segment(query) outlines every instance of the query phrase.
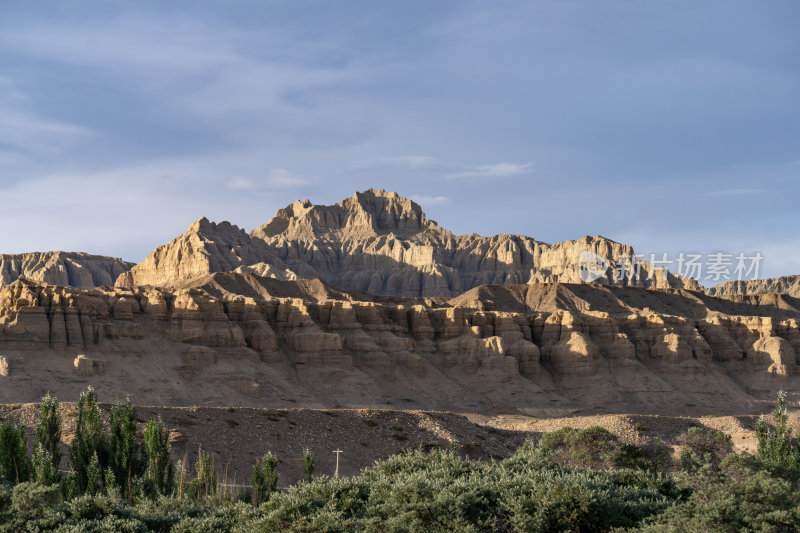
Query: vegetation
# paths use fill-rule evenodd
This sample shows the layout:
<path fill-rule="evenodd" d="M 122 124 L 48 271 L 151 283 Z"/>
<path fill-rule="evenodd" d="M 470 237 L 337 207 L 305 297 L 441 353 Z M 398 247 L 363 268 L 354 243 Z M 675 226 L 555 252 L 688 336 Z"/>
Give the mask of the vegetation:
<path fill-rule="evenodd" d="M 260 460 L 255 462 L 252 480 L 254 493 L 252 499 L 253 503 L 257 506 L 261 503 L 270 499 L 271 495 L 277 491 L 278 474 L 276 469 L 277 465 L 277 459 L 273 453 L 269 452 Z"/>
<path fill-rule="evenodd" d="M 755 429 L 758 440 L 758 458 L 770 466 L 794 469 L 800 468 L 800 451 L 793 443 L 793 430 L 788 424 L 788 414 L 785 406 L 786 392 L 782 390 L 778 394 L 778 404 L 773 412 L 774 430 L 770 428 L 763 415 L 759 419 Z"/>
<path fill-rule="evenodd" d="M 211 455 L 201 449 L 191 471 L 179 462 L 173 466 L 169 459 L 169 433 L 160 420 L 150 419 L 138 433 L 135 413 L 129 401 L 114 403 L 106 430 L 92 389 L 82 394 L 77 416 L 78 427 L 70 452 L 68 473 L 59 481 L 52 458 L 57 452 L 50 444 L 57 428 L 51 424 L 58 412 L 57 400 L 48 398 L 36 427 L 32 461 L 28 459 L 24 428 L 6 422 L 0 425 L 0 533 L 23 531 L 160 531 L 189 532 L 212 531 L 643 531 L 797 531 L 800 527 L 800 471 L 795 460 L 799 451 L 785 416 L 785 394 L 780 395 L 772 429 L 764 419 L 758 423 L 759 448 L 757 455 L 732 455 L 728 436 L 709 429 L 691 427 L 681 442 L 684 452 L 669 473 L 662 468 L 660 447 L 645 449 L 621 443 L 616 436 L 601 428 L 565 429 L 544 435 L 537 444 L 529 441 L 506 460 L 491 462 L 475 461 L 460 455 L 458 445 L 435 451 L 408 450 L 378 463 L 350 479 L 313 474 L 314 457 L 305 449 L 306 479 L 285 490 L 278 490 L 278 459 L 268 452 L 253 467 L 253 491 L 233 496 L 218 482 Z"/>

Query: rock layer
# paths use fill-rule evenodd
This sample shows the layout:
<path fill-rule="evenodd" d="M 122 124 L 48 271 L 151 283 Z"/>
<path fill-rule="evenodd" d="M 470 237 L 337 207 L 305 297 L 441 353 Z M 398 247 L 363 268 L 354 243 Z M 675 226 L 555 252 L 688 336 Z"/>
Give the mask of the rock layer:
<path fill-rule="evenodd" d="M 79 290 L 20 280 L 0 289 L 0 352 L 6 359 L 0 390 L 0 401 L 34 401 L 48 390 L 71 397 L 90 382 L 110 397 L 132 394 L 141 402 L 168 405 L 203 404 L 265 406 L 426 408 L 492 413 L 563 414 L 586 409 L 613 412 L 762 411 L 777 389 L 796 390 L 799 384 L 800 301 L 790 297 L 758 296 L 730 300 L 679 289 L 652 290 L 584 284 L 487 285 L 476 287 L 455 298 L 397 298 L 345 292 L 318 281 L 280 281 L 251 274 L 217 273 L 170 287 Z"/>

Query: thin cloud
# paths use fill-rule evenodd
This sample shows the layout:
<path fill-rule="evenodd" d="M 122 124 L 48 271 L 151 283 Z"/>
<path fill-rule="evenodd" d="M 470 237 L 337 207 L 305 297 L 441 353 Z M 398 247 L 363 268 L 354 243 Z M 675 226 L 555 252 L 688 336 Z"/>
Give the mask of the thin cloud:
<path fill-rule="evenodd" d="M 477 178 L 503 178 L 526 173 L 532 171 L 533 163 L 520 164 L 505 162 L 487 165 L 468 165 L 444 161 L 431 156 L 409 155 L 368 159 L 357 162 L 350 167 L 354 170 L 394 168 L 415 171 L 445 171 L 444 179 Z"/>
<path fill-rule="evenodd" d="M 252 180 L 243 176 L 239 176 L 230 181 L 227 185 L 228 189 L 234 191 L 244 191 L 253 192 L 279 190 L 284 190 L 302 187 L 314 183 L 315 179 L 294 175 L 286 169 L 279 168 L 271 170 L 266 178 L 261 180 Z"/>
<path fill-rule="evenodd" d="M 735 189 L 731 189 L 712 191 L 707 193 L 708 196 L 724 196 L 747 195 L 759 194 L 765 192 L 765 189 L 755 188 L 739 188 Z"/>
<path fill-rule="evenodd" d="M 481 165 L 455 172 L 450 173 L 445 176 L 446 179 L 475 178 L 497 178 L 508 177 L 527 173 L 532 170 L 533 163 L 519 164 L 504 162 L 491 165 Z"/>
<path fill-rule="evenodd" d="M 434 157 L 417 155 L 404 156 L 384 157 L 367 159 L 351 164 L 351 169 L 358 170 L 371 169 L 398 168 L 412 170 L 430 170 L 446 168 L 451 166 Z"/>
<path fill-rule="evenodd" d="M 410 198 L 415 202 L 419 204 L 424 207 L 438 205 L 447 204 L 451 202 L 450 198 L 443 196 L 412 195 Z"/>

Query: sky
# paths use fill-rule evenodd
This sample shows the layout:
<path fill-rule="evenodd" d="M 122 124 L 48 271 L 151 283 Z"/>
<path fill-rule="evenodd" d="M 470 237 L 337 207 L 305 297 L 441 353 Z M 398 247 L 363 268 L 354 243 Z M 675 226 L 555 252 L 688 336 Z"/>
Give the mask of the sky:
<path fill-rule="evenodd" d="M 794 1 L 569 0 L 505 1 L 270 1 L 186 2 L 0 1 L 0 253 L 55 250 L 84 251 L 139 261 L 202 216 L 252 229 L 297 198 L 328 205 L 371 187 L 395 191 L 420 203 L 429 217 L 456 234 L 524 234 L 550 243 L 596 233 L 629 244 L 642 253 L 714 252 L 763 254 L 760 277 L 800 273 L 800 233 L 796 231 L 800 188 L 800 3 Z"/>

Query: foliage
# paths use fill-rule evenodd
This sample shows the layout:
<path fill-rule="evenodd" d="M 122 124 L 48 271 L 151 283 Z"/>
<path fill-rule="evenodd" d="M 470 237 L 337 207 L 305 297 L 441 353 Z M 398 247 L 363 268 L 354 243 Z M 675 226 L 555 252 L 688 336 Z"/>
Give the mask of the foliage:
<path fill-rule="evenodd" d="M 156 420 L 151 419 L 147 421 L 143 434 L 146 467 L 145 471 L 146 491 L 151 497 L 157 495 L 167 495 L 171 493 L 174 480 L 174 468 L 170 462 L 170 455 L 169 432 L 165 427 L 161 419 Z"/>
<path fill-rule="evenodd" d="M 39 460 L 34 459 L 37 483 L 48 485 L 54 482 L 57 477 L 57 473 L 61 458 L 60 444 L 61 434 L 61 417 L 59 413 L 59 403 L 56 397 L 52 396 L 48 393 L 42 399 L 40 416 L 35 427 L 35 434 L 34 449 Z M 50 461 L 49 467 L 41 461 Z"/>
<path fill-rule="evenodd" d="M 578 468 L 609 468 L 611 467 L 648 469 L 651 465 L 646 453 L 640 448 L 620 442 L 617 436 L 602 427 L 596 426 L 591 426 L 584 429 L 577 429 L 568 427 L 543 435 L 539 442 L 541 448 L 553 454 L 553 459 Z"/>
<path fill-rule="evenodd" d="M 315 466 L 314 456 L 310 449 L 306 448 L 303 452 L 304 462 L 304 469 L 305 481 L 310 483 L 313 478 L 313 474 Z"/>
<path fill-rule="evenodd" d="M 680 441 L 684 447 L 680 457 L 680 467 L 685 470 L 695 470 L 705 465 L 709 465 L 714 468 L 718 468 L 721 462 L 731 451 L 731 438 L 723 432 L 710 428 L 690 427 Z"/>
<path fill-rule="evenodd" d="M 28 480 L 31 468 L 27 456 L 27 443 L 25 437 L 25 428 L 21 425 L 15 425 L 10 422 L 0 422 L 0 478 L 13 483 L 20 483 Z"/>
<path fill-rule="evenodd" d="M 32 462 L 33 478 L 37 483 L 44 485 L 49 485 L 54 484 L 57 480 L 57 473 L 50 450 L 47 449 L 43 443 L 38 442 L 34 450 Z"/>
<path fill-rule="evenodd" d="M 109 460 L 108 467 L 113 474 L 113 483 L 120 487 L 123 495 L 126 499 L 131 500 L 134 482 L 134 477 L 141 475 L 144 469 L 144 465 L 141 455 L 140 447 L 136 441 L 136 415 L 129 398 L 124 402 L 116 401 L 110 411 Z M 112 480 L 108 480 L 109 485 Z"/>
<path fill-rule="evenodd" d="M 800 495 L 797 484 L 770 474 L 756 457 L 730 455 L 721 462 L 719 470 L 707 465 L 682 478 L 681 484 L 689 495 L 685 502 L 668 508 L 663 513 L 653 516 L 648 524 L 643 524 L 642 530 L 650 532 L 695 531 L 800 531 Z"/>
<path fill-rule="evenodd" d="M 269 452 L 257 461 L 253 472 L 254 493 L 244 492 L 233 498 L 218 483 L 211 455 L 200 448 L 190 481 L 182 463 L 176 463 L 173 483 L 170 471 L 168 432 L 160 420 L 149 420 L 139 441 L 130 402 L 116 403 L 112 410 L 110 435 L 93 424 L 101 418 L 91 391 L 84 394 L 80 447 L 70 447 L 78 453 L 93 450 L 84 467 L 85 486 L 81 486 L 74 458 L 61 484 L 7 481 L 0 483 L 0 533 L 21 531 L 102 532 L 174 531 L 178 532 L 243 531 L 526 531 L 800 531 L 800 471 L 789 458 L 796 452 L 787 422 L 776 416 L 776 430 L 763 429 L 759 455 L 726 455 L 731 445 L 727 436 L 710 429 L 690 428 L 681 441 L 687 453 L 679 471 L 667 473 L 652 466 L 656 453 L 621 443 L 616 436 L 600 428 L 566 429 L 544 435 L 537 445 L 530 441 L 503 461 L 479 462 L 462 456 L 457 445 L 428 452 L 410 449 L 377 463 L 351 478 L 313 476 L 314 458 L 309 450 L 304 451 L 306 479 L 284 491 L 277 491 L 277 458 Z M 5 423 L 2 430 L 0 462 L 5 470 L 25 451 L 24 428 Z M 47 440 L 38 438 L 33 452 L 34 478 L 55 480 Z M 777 415 L 784 416 L 784 395 L 780 395 Z"/>
<path fill-rule="evenodd" d="M 758 441 L 757 456 L 765 463 L 772 466 L 793 469 L 800 469 L 800 451 L 792 442 L 793 429 L 788 424 L 788 414 L 785 406 L 786 392 L 782 390 L 778 392 L 778 401 L 773 414 L 773 421 L 775 425 L 775 429 L 770 428 L 762 414 L 755 427 L 755 431 Z"/>
<path fill-rule="evenodd" d="M 215 496 L 217 492 L 217 486 L 215 470 L 209 453 L 199 448 L 197 460 L 194 465 L 194 477 L 191 482 L 193 495 L 200 500 Z"/>
<path fill-rule="evenodd" d="M 76 494 L 86 492 L 89 487 L 89 471 L 90 463 L 96 459 L 92 482 L 96 484 L 103 470 L 108 464 L 108 442 L 103 428 L 100 410 L 93 387 L 89 386 L 86 391 L 80 394 L 78 403 L 75 435 L 70 445 L 70 466 L 73 472 Z"/>
<path fill-rule="evenodd" d="M 276 471 L 277 459 L 273 453 L 269 452 L 261 459 L 256 461 L 254 466 L 252 479 L 253 487 L 252 503 L 257 506 L 264 501 L 268 500 L 277 489 L 278 476 Z"/>

